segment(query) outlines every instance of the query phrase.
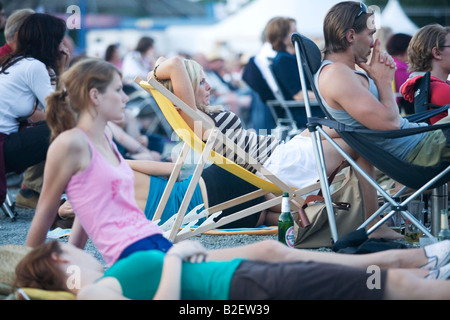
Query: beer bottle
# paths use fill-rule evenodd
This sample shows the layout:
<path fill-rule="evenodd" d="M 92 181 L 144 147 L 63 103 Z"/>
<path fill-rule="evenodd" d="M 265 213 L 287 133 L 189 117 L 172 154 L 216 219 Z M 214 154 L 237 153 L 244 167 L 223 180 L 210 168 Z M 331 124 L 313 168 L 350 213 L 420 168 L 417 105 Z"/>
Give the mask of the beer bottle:
<path fill-rule="evenodd" d="M 282 211 L 279 217 L 278 224 L 278 240 L 283 243 L 290 247 L 294 247 L 294 224 L 292 216 L 291 216 L 289 200 L 289 194 L 284 192 L 282 200 Z"/>
<path fill-rule="evenodd" d="M 448 219 L 448 215 L 447 210 L 441 210 L 441 228 L 439 233 L 438 234 L 438 240 L 441 241 L 448 239 L 450 239 L 450 233 Z"/>

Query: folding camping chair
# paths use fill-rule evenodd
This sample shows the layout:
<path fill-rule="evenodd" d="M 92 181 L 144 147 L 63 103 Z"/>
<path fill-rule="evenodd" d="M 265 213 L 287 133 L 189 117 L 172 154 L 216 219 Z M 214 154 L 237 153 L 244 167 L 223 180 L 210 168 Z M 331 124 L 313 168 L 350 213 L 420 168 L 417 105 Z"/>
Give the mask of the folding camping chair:
<path fill-rule="evenodd" d="M 446 161 L 432 167 L 423 167 L 411 164 L 394 157 L 380 148 L 368 142 L 366 137 L 375 135 L 387 138 L 392 138 L 439 129 L 449 129 L 449 124 L 409 129 L 388 131 L 380 131 L 356 129 L 335 121 L 322 104 L 318 90 L 314 84 L 314 75 L 318 70 L 321 64 L 321 52 L 313 41 L 295 32 L 291 38 L 295 47 L 302 86 L 306 81 L 307 77 L 327 119 L 311 118 L 311 113 L 308 96 L 305 94 L 306 109 L 308 114 L 308 127 L 311 132 L 319 174 L 326 205 L 329 212 L 333 211 L 329 189 L 326 178 L 326 170 L 321 142 L 321 136 L 325 138 L 350 164 L 360 174 L 378 191 L 387 202 L 358 228 L 364 228 L 390 206 L 391 211 L 366 232 L 370 234 L 389 219 L 397 212 L 401 212 L 404 218 L 412 222 L 422 233 L 434 241 L 437 235 L 436 222 L 433 222 L 431 232 L 407 210 L 407 204 L 428 189 L 439 187 L 446 184 L 450 177 L 450 162 Z M 347 144 L 374 166 L 396 181 L 406 186 L 392 197 L 365 172 L 332 140 L 322 128 L 322 125 L 334 128 Z M 396 200 L 408 187 L 416 191 L 400 203 Z M 422 114 L 414 115 L 416 120 L 425 115 Z M 337 241 L 337 232 L 331 236 Z M 438 220 L 437 216 L 433 216 L 432 221 Z M 442 205 L 447 206 L 447 201 L 443 201 Z M 335 224 L 330 219 L 329 224 Z M 330 228 L 333 232 L 336 228 Z"/>
<path fill-rule="evenodd" d="M 276 90 L 269 85 L 256 64 L 253 56 L 249 61 L 244 70 L 243 79 L 252 90 L 259 95 L 263 104 L 267 107 L 275 123 L 276 127 L 272 129 L 272 133 L 282 140 L 289 139 L 299 133 L 300 131 L 290 109 L 291 108 L 304 107 L 303 102 L 293 101 L 286 101 L 281 92 L 279 85 L 274 76 L 272 70 L 270 70 L 273 81 L 277 88 Z M 269 61 L 271 63 L 270 58 Z"/>
<path fill-rule="evenodd" d="M 414 102 L 413 100 L 414 108 L 414 114 L 423 114 L 428 110 L 436 110 L 444 112 L 447 112 L 450 105 L 443 106 L 430 103 L 431 97 L 430 82 L 431 72 L 425 72 L 423 76 L 416 82 L 414 90 Z M 434 111 L 433 114 L 434 115 L 438 112 Z M 423 119 L 426 121 L 429 119 Z"/>
<path fill-rule="evenodd" d="M 305 106 L 305 102 L 300 100 L 291 100 L 287 99 L 282 89 L 283 75 L 279 74 L 277 76 L 276 68 L 273 63 L 273 59 L 269 59 L 269 68 L 274 82 L 277 88 L 274 92 L 275 100 L 269 101 L 267 103 L 268 105 L 277 106 L 281 106 L 284 111 L 287 118 L 292 120 L 295 125 L 290 133 L 290 138 L 306 128 L 307 124 L 306 117 L 304 119 L 300 119 L 300 123 L 298 116 L 299 116 L 298 112 L 294 112 L 295 116 L 292 111 L 296 111 L 300 110 L 304 112 L 307 117 Z M 310 106 L 314 115 L 317 116 L 323 116 L 319 105 L 316 100 L 312 101 L 310 99 Z M 283 81 L 286 83 L 286 80 Z"/>
<path fill-rule="evenodd" d="M 295 190 L 281 181 L 224 135 L 216 128 L 206 121 L 176 96 L 154 79 L 150 79 L 148 83 L 137 77 L 136 82 L 154 97 L 169 123 L 177 134 L 185 143 L 171 174 L 166 188 L 152 220 L 157 221 L 160 217 L 166 204 L 173 186 L 178 177 L 183 163 L 190 149 L 201 155 L 179 210 L 175 216 L 168 238 L 174 242 L 179 241 L 227 224 L 281 203 L 281 194 L 285 192 L 289 193 L 292 208 L 298 210 L 302 202 L 301 196 L 319 189 L 319 184 L 315 184 L 305 188 Z M 185 214 L 202 171 L 208 160 L 222 168 L 257 187 L 259 190 L 250 193 L 207 209 L 198 214 Z M 221 218 L 215 222 L 222 210 L 233 207 L 270 193 L 277 196 L 262 203 Z M 177 111 L 174 104 L 186 114 L 203 126 L 212 130 L 206 143 L 203 142 L 187 124 Z M 222 148 L 224 144 L 236 154 L 239 158 L 243 159 L 266 179 L 262 178 L 223 156 L 213 149 L 218 143 Z M 190 227 L 200 218 L 208 218 L 202 224 L 192 231 Z M 344 174 L 336 176 L 334 182 L 343 181 Z M 187 224 L 185 228 L 179 229 L 183 224 Z"/>

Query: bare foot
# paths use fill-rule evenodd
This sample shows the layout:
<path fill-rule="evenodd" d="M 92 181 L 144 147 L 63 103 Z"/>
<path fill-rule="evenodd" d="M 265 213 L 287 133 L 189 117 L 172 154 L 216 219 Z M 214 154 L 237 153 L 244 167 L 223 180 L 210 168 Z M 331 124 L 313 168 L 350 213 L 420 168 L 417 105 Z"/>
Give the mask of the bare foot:
<path fill-rule="evenodd" d="M 389 227 L 384 224 L 383 224 L 374 231 L 369 235 L 369 238 L 373 238 L 378 239 L 382 238 L 388 240 L 393 240 L 404 239 L 404 236 L 397 232 L 393 230 Z"/>

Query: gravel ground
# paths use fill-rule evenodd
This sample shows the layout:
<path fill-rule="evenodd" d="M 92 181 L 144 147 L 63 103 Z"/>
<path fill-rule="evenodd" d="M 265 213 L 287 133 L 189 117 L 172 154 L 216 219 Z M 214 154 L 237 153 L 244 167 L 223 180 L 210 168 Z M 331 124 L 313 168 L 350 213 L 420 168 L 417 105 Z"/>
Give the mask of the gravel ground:
<path fill-rule="evenodd" d="M 16 208 L 17 216 L 15 221 L 11 221 L 9 217 L 0 212 L 0 245 L 11 244 L 15 244 L 24 245 L 30 225 L 34 215 L 34 210 L 26 209 Z M 278 236 L 274 235 L 266 235 L 262 236 L 254 235 L 228 235 L 224 236 L 218 235 L 203 235 L 192 238 L 199 241 L 208 249 L 216 249 L 234 247 L 245 245 L 269 239 L 276 240 Z M 89 240 L 85 248 L 86 251 L 92 254 L 104 264 L 104 262 L 99 252 L 90 240 Z M 15 200 L 18 190 L 17 188 L 11 188 L 10 186 L 9 191 L 13 201 Z M 331 251 L 329 248 L 321 248 L 316 251 Z M 61 241 L 67 241 L 68 237 L 59 239 Z"/>

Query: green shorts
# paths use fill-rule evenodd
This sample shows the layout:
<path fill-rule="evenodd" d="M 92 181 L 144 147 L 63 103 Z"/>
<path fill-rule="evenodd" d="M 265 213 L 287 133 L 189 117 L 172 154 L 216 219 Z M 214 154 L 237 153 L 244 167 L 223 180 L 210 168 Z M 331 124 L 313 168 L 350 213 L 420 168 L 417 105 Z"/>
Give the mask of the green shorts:
<path fill-rule="evenodd" d="M 433 166 L 438 164 L 444 160 L 450 160 L 450 148 L 446 147 L 447 140 L 442 130 L 436 130 L 427 133 L 426 135 L 417 145 L 406 157 L 406 161 L 413 164 L 421 166 Z"/>

